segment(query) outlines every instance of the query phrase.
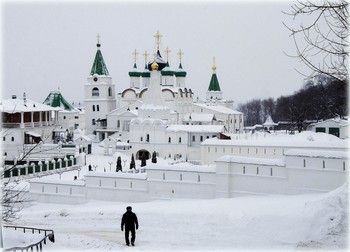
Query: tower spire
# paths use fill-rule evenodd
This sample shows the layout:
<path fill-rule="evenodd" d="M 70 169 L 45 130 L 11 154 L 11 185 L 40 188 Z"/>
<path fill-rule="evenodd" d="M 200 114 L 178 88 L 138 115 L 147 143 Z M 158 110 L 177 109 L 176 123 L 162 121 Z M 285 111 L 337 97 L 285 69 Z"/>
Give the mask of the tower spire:
<path fill-rule="evenodd" d="M 213 72 L 210 82 L 208 89 L 208 91 L 221 91 L 218 79 L 216 73 L 216 68 L 215 57 L 213 57 L 213 64 L 212 68 Z"/>
<path fill-rule="evenodd" d="M 101 46 L 100 41 L 100 36 L 101 35 L 97 34 L 97 50 L 93 64 L 90 74 L 91 76 L 95 74 L 109 76 L 109 72 L 108 71 L 105 63 L 101 52 L 100 49 Z"/>

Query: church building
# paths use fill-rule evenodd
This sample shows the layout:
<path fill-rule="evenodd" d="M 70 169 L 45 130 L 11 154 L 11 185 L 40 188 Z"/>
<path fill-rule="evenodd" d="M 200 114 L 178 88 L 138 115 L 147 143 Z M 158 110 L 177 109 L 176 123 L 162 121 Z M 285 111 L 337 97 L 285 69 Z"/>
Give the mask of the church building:
<path fill-rule="evenodd" d="M 141 153 L 149 157 L 151 153 L 156 152 L 160 157 L 182 158 L 189 160 L 200 160 L 200 144 L 208 138 L 219 137 L 221 133 L 243 133 L 243 114 L 232 109 L 233 101 L 225 101 L 216 74 L 216 66 L 214 60 L 213 69 L 213 74 L 209 84 L 206 101 L 194 101 L 194 95 L 186 80 L 187 73 L 184 69 L 182 64 L 183 54 L 182 49 L 177 53 L 179 61 L 177 70 L 173 70 L 169 61 L 170 51 L 168 47 L 165 51 L 166 59 L 161 56 L 161 36 L 158 31 L 155 36 L 156 40 L 156 50 L 151 60 L 147 60 L 148 54 L 146 50 L 143 54 L 144 58 L 144 69 L 140 70 L 137 66 L 137 50 L 133 50 L 133 68 L 128 72 L 130 79 L 129 87 L 118 92 L 119 107 L 113 109 L 109 102 L 115 102 L 114 89 L 100 50 L 100 46 L 98 42 L 98 48 L 92 70 L 85 88 L 85 94 L 86 126 L 88 134 L 96 133 L 96 141 L 102 141 L 111 137 L 114 141 L 106 141 L 114 145 L 115 141 L 129 143 L 135 155 L 139 157 Z M 106 144 L 105 154 L 109 154 L 110 145 Z"/>

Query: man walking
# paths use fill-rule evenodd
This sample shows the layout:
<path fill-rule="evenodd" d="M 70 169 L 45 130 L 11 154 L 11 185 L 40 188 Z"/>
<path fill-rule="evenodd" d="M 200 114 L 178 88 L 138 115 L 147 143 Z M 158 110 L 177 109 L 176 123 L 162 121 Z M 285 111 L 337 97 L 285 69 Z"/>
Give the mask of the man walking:
<path fill-rule="evenodd" d="M 126 245 L 129 246 L 129 232 L 131 232 L 131 245 L 134 246 L 135 238 L 135 226 L 137 231 L 138 227 L 138 220 L 136 214 L 132 212 L 132 208 L 133 207 L 129 206 L 125 209 L 128 210 L 123 214 L 121 222 L 121 231 L 123 231 L 125 225 L 125 237 Z"/>

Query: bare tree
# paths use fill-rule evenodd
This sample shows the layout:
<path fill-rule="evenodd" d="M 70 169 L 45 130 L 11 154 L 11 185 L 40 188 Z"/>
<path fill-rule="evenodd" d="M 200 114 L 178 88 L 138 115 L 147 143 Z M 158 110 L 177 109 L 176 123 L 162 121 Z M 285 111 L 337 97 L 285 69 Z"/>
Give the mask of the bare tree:
<path fill-rule="evenodd" d="M 346 0 L 330 1 L 302 1 L 300 0 L 291 6 L 291 12 L 282 12 L 293 17 L 293 26 L 283 23 L 290 31 L 296 47 L 296 54 L 291 57 L 296 57 L 302 61 L 306 66 L 312 70 L 311 75 L 302 74 L 308 77 L 312 77 L 319 74 L 324 74 L 346 83 L 348 79 L 348 35 L 349 37 L 348 23 L 349 13 L 348 8 L 348 4 Z"/>

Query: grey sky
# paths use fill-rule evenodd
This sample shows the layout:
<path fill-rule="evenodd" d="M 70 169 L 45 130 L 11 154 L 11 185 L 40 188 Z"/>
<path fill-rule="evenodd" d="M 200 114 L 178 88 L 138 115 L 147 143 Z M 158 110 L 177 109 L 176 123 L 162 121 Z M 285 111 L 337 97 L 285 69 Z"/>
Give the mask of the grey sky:
<path fill-rule="evenodd" d="M 159 30 L 163 36 L 161 42 L 161 54 L 165 58 L 164 50 L 168 47 L 171 51 L 169 63 L 172 68 L 177 69 L 179 62 L 177 53 L 180 48 L 184 53 L 183 66 L 187 73 L 186 85 L 194 91 L 195 97 L 204 98 L 212 72 L 213 56 L 216 57 L 218 79 L 225 98 L 234 100 L 235 104 L 255 98 L 277 97 L 291 94 L 302 86 L 304 77 L 296 72 L 295 68 L 309 72 L 297 60 L 288 57 L 282 52 L 295 53 L 294 44 L 282 22 L 290 19 L 280 12 L 290 10 L 291 2 L 285 1 L 280 3 L 274 2 L 192 2 L 186 3 L 182 1 L 169 3 L 153 2 L 146 4 L 139 2 L 87 2 L 67 2 L 50 4 L 41 2 L 6 2 L 2 4 L 2 98 L 9 98 L 13 93 L 20 97 L 26 92 L 27 98 L 42 102 L 50 92 L 60 87 L 60 91 L 69 102 L 84 101 L 84 85 L 91 69 L 96 50 L 96 36 L 98 32 L 101 37 L 101 50 L 108 69 L 118 92 L 129 86 L 128 72 L 133 66 L 132 50 L 136 49 L 139 53 L 137 62 L 138 68 L 143 68 L 144 62 L 142 54 L 146 50 L 151 54 L 155 52 L 155 41 L 154 34 Z"/>

